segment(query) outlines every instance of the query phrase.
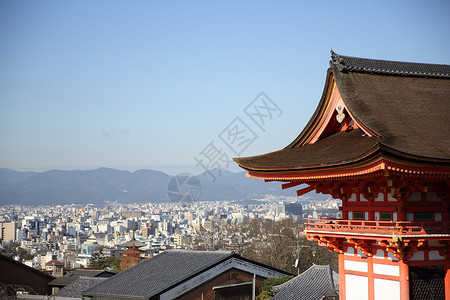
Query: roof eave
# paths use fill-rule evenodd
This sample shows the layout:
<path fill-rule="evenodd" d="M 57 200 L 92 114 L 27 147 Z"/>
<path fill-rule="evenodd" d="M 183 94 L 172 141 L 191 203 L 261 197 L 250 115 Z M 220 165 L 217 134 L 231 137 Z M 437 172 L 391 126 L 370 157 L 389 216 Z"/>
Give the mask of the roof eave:
<path fill-rule="evenodd" d="M 242 168 L 250 172 L 303 172 L 314 171 L 320 169 L 325 169 L 348 166 L 357 163 L 374 156 L 380 149 L 380 143 L 377 143 L 369 150 L 357 156 L 343 160 L 332 162 L 319 164 L 315 165 L 299 166 L 295 166 L 283 168 L 253 168 L 245 165 L 239 162 L 241 158 L 233 158 L 234 161 Z"/>

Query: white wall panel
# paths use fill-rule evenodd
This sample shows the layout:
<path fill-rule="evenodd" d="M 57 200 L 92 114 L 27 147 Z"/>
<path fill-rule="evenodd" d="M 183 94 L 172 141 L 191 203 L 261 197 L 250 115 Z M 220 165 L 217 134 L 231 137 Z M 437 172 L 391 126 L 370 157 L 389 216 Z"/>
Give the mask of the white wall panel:
<path fill-rule="evenodd" d="M 343 254 L 348 255 L 349 255 L 353 256 L 354 254 L 354 248 L 352 247 L 348 247 L 346 252 Z"/>
<path fill-rule="evenodd" d="M 410 198 L 407 199 L 407 201 L 421 201 L 421 193 L 419 192 L 413 192 L 410 197 Z"/>
<path fill-rule="evenodd" d="M 377 300 L 395 300 L 400 299 L 400 282 L 398 281 L 387 280 L 383 279 L 375 278 L 374 281 L 374 299 Z M 353 299 L 357 299 L 359 298 L 355 298 Z"/>
<path fill-rule="evenodd" d="M 350 270 L 354 271 L 367 272 L 368 270 L 367 262 L 345 260 L 344 262 L 344 266 L 345 270 Z"/>
<path fill-rule="evenodd" d="M 346 274 L 345 277 L 345 289 L 346 299 L 349 300 L 367 300 L 368 298 L 368 278 L 366 277 L 348 274 Z M 386 298 L 384 299 L 388 299 L 390 298 Z"/>
<path fill-rule="evenodd" d="M 376 258 L 380 258 L 384 259 L 385 257 L 385 252 L 381 249 L 377 249 L 376 255 L 375 253 L 373 257 Z"/>
<path fill-rule="evenodd" d="M 413 254 L 413 256 L 408 260 L 413 261 L 423 261 L 424 259 L 424 252 L 422 251 L 418 251 Z"/>
<path fill-rule="evenodd" d="M 393 265 L 377 264 L 373 264 L 373 269 L 375 274 L 387 275 L 394 276 L 399 276 L 399 266 Z"/>
<path fill-rule="evenodd" d="M 429 251 L 429 260 L 444 260 L 445 258 L 439 254 L 439 251 Z"/>
<path fill-rule="evenodd" d="M 392 197 L 390 193 L 388 193 L 387 196 L 388 201 L 398 201 L 396 199 Z"/>

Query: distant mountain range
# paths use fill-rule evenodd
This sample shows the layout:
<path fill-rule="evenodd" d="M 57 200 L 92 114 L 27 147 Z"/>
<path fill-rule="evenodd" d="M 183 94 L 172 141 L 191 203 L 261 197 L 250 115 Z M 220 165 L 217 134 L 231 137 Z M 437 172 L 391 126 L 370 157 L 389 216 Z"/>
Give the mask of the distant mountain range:
<path fill-rule="evenodd" d="M 162 202 L 169 201 L 168 192 L 168 185 L 172 176 L 162 172 L 144 169 L 132 172 L 107 168 L 101 168 L 93 170 L 75 170 L 69 171 L 53 170 L 40 173 L 34 172 L 21 172 L 8 169 L 0 168 L 0 205 L 10 204 L 33 205 L 42 205 L 85 204 L 89 203 L 101 204 L 107 201 L 116 201 L 123 203 Z M 233 200 L 250 199 L 266 194 L 292 196 L 296 196 L 295 189 L 282 190 L 279 182 L 266 182 L 245 177 L 245 172 L 233 173 L 225 170 L 212 172 L 216 179 L 214 183 L 210 172 L 195 176 L 201 181 L 201 201 Z"/>

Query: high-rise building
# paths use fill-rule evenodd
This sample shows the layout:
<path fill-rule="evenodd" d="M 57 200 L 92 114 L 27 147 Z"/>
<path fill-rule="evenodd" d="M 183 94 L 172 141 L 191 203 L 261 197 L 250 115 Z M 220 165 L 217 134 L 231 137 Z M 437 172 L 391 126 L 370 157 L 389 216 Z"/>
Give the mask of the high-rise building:
<path fill-rule="evenodd" d="M 16 241 L 16 226 L 15 222 L 4 222 L 6 223 L 1 223 L 0 232 L 0 239 L 4 242 Z"/>
<path fill-rule="evenodd" d="M 303 204 L 294 202 L 292 203 L 286 203 L 284 204 L 285 208 L 285 213 L 287 213 L 293 216 L 297 216 L 301 218 L 303 214 L 302 205 Z"/>

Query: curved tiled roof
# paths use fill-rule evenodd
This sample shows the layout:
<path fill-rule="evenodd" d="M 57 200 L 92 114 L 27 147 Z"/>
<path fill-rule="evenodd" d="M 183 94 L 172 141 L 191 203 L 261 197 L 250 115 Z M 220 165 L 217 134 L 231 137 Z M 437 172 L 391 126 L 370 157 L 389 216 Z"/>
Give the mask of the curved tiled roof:
<path fill-rule="evenodd" d="M 295 147 L 257 156 L 242 158 L 235 158 L 236 162 L 243 165 L 247 168 L 262 171 L 269 171 L 273 169 L 287 171 L 294 171 L 298 169 L 311 169 L 323 166 L 326 162 L 326 166 L 335 166 L 356 161 L 371 153 L 383 139 L 372 137 L 366 137 L 362 131 L 358 129 L 347 132 L 339 132 L 323 139 L 313 144 L 309 144 L 301 147 Z"/>
<path fill-rule="evenodd" d="M 379 136 L 386 138 L 382 143 L 386 146 L 406 154 L 427 158 L 442 159 L 450 160 L 450 140 L 449 136 L 450 128 L 450 79 L 407 77 L 376 75 L 350 72 L 346 74 L 333 69 L 333 75 L 342 97 L 348 108 L 361 123 Z"/>
<path fill-rule="evenodd" d="M 332 51 L 331 52 L 331 56 L 330 67 L 337 67 L 342 72 L 360 72 L 374 74 L 382 74 L 406 76 L 414 76 L 434 78 L 450 78 L 450 65 L 430 64 L 393 61 L 370 59 L 366 59 L 348 56 L 339 55 Z"/>
<path fill-rule="evenodd" d="M 233 159 L 242 167 L 250 171 L 272 172 L 287 171 L 299 171 L 347 165 L 378 151 L 401 159 L 442 166 L 450 166 L 450 88 L 450 66 L 374 60 L 338 55 L 332 51 L 331 66 L 328 70 L 325 88 L 317 109 L 306 127 L 292 143 L 282 150 L 262 155 Z M 359 124 L 365 132 L 369 132 L 373 136 L 365 135 L 359 130 L 337 133 L 319 140 L 312 144 L 306 143 L 309 134 L 315 130 L 324 110 L 331 109 L 327 106 L 328 96 L 334 81 L 345 105 L 355 122 Z"/>

